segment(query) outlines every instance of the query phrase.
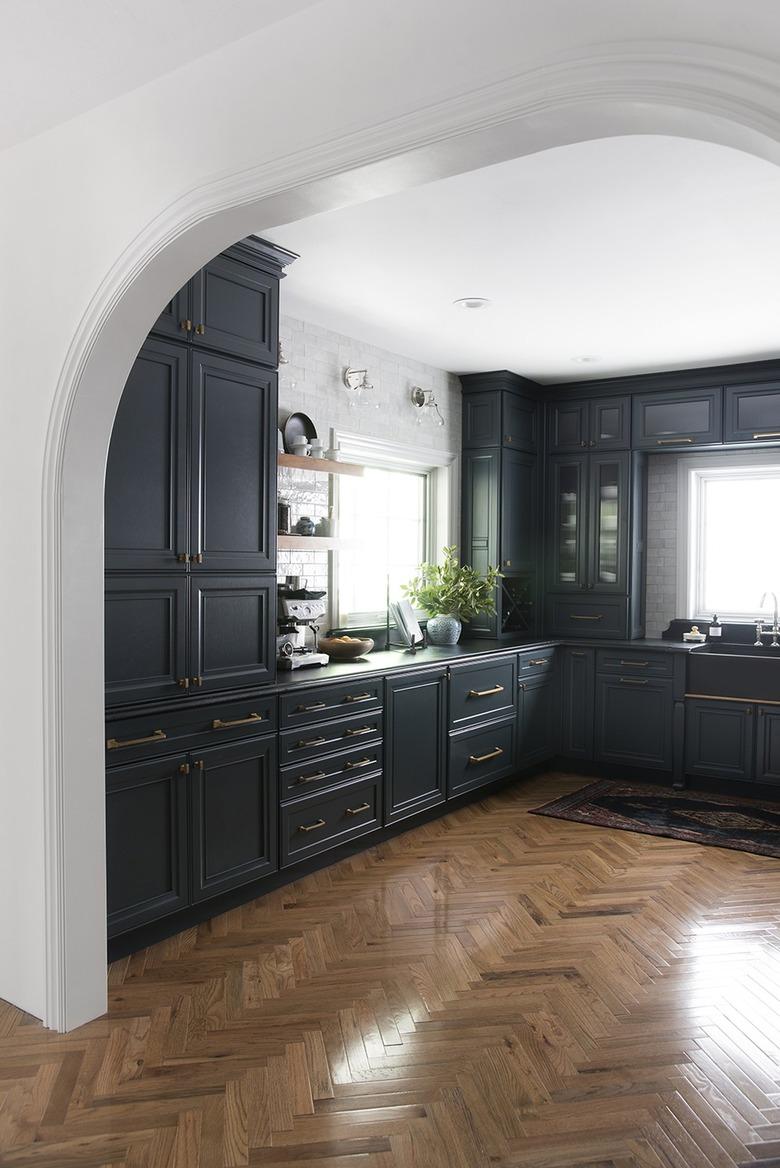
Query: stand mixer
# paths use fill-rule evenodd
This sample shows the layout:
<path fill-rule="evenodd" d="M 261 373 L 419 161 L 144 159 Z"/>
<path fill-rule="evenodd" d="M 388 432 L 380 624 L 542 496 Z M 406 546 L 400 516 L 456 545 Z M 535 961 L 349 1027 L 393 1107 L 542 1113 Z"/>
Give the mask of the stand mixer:
<path fill-rule="evenodd" d="M 279 632 L 277 639 L 277 665 L 280 670 L 292 670 L 303 667 L 329 664 L 329 656 L 317 651 L 318 628 L 316 622 L 324 616 L 326 609 L 325 592 L 307 592 L 305 588 L 290 590 L 280 587 L 278 596 Z"/>

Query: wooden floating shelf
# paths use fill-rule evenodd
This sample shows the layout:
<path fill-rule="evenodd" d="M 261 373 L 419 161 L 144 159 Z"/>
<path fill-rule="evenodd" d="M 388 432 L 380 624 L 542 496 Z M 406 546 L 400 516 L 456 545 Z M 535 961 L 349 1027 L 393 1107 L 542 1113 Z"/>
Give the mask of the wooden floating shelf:
<path fill-rule="evenodd" d="M 348 542 L 335 537 L 328 537 L 306 536 L 295 534 L 287 535 L 279 534 L 277 538 L 277 545 L 279 550 L 333 550 L 347 546 Z"/>
<path fill-rule="evenodd" d="M 315 473 L 340 474 L 356 476 L 362 476 L 364 472 L 364 466 L 357 464 L 345 463 L 324 459 L 315 459 L 308 456 L 301 456 L 283 453 L 278 453 L 278 466 L 309 471 Z"/>

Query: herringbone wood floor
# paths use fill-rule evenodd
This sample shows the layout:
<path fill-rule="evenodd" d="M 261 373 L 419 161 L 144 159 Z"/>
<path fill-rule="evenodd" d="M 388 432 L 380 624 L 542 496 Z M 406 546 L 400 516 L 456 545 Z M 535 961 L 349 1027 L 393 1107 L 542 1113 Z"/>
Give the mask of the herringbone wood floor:
<path fill-rule="evenodd" d="M 112 966 L 109 1016 L 59 1038 L 11 1007 L 0 1005 L 0 1163 L 15 1166 L 178 1168 L 250 1165 L 309 1168 L 483 1168 L 524 1164 L 536 1168 L 731 1168 L 740 1163 L 780 1165 L 780 860 L 526 815 L 527 809 L 583 783 L 572 776 L 547 775 L 417 829 Z"/>

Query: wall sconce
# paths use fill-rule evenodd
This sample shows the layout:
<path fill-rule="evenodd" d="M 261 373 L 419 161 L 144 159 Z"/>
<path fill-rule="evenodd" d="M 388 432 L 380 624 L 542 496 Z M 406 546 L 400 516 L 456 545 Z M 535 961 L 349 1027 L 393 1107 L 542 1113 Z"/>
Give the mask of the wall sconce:
<path fill-rule="evenodd" d="M 283 344 L 282 340 L 279 338 L 278 345 L 278 365 L 289 364 L 289 358 Z"/>
<path fill-rule="evenodd" d="M 417 421 L 419 425 L 426 420 L 439 427 L 444 426 L 445 422 L 437 404 L 433 390 L 415 385 L 411 387 L 410 398 L 412 406 L 418 411 Z"/>
<path fill-rule="evenodd" d="M 342 381 L 350 396 L 350 406 L 364 405 L 379 409 L 379 402 L 375 399 L 370 399 L 364 396 L 366 392 L 374 389 L 373 385 L 368 379 L 367 369 L 357 369 L 349 367 L 344 370 Z"/>

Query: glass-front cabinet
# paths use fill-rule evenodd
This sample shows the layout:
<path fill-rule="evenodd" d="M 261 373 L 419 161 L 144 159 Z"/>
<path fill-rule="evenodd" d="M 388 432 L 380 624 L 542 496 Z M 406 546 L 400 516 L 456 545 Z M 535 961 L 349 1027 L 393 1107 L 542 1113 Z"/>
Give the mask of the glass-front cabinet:
<path fill-rule="evenodd" d="M 625 592 L 627 587 L 627 547 L 629 480 L 629 454 L 610 455 L 553 456 L 550 460 L 550 502 L 549 527 L 551 546 L 547 589 L 560 592 L 578 591 Z"/>

